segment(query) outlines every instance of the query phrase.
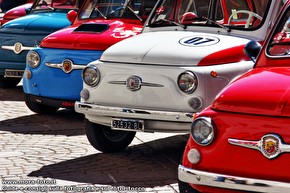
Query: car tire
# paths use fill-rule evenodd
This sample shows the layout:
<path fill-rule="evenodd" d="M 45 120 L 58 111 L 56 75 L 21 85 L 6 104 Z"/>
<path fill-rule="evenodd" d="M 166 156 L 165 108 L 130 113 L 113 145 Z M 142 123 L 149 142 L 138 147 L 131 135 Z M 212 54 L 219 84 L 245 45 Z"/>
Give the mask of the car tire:
<path fill-rule="evenodd" d="M 84 123 L 85 121 L 85 129 L 88 140 L 93 147 L 98 150 L 105 153 L 109 153 L 118 152 L 123 150 L 129 146 L 129 145 L 133 140 L 136 134 L 136 132 L 126 131 L 122 131 L 112 130 L 110 127 L 90 122 L 89 120 L 85 118 Z"/>
<path fill-rule="evenodd" d="M 30 95 L 26 94 L 25 95 L 25 102 L 28 108 L 32 111 L 39 114 L 50 114 L 54 113 L 59 109 L 58 107 L 54 107 L 50 106 L 37 103 L 31 100 Z"/>
<path fill-rule="evenodd" d="M 6 78 L 2 75 L 1 77 L 0 75 L 0 88 L 13 88 L 17 86 L 17 85 L 21 80 L 21 78 Z"/>

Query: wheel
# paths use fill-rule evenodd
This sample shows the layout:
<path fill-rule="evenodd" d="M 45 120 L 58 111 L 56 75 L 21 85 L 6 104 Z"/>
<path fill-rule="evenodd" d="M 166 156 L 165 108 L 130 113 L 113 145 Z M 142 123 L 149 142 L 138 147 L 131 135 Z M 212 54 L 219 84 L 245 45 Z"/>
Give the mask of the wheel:
<path fill-rule="evenodd" d="M 261 21 L 262 19 L 263 18 L 259 15 L 253 12 L 246 10 L 239 10 L 235 12 L 236 13 L 231 14 L 228 20 L 228 25 L 230 25 L 232 19 L 235 14 L 244 13 L 244 14 L 248 14 L 248 18 L 246 23 L 245 28 L 248 28 L 251 22 L 251 20 L 254 16 L 255 17 Z"/>
<path fill-rule="evenodd" d="M 25 95 L 25 102 L 28 108 L 32 111 L 39 114 L 49 114 L 54 113 L 59 109 L 58 107 L 54 107 L 50 106 L 37 103 L 32 100 L 31 99 L 30 95 L 26 94 Z"/>
<path fill-rule="evenodd" d="M 0 88 L 12 88 L 16 87 L 19 82 L 20 82 L 21 78 L 6 78 L 2 75 L 1 77 L 0 75 Z"/>
<path fill-rule="evenodd" d="M 85 118 L 85 125 L 86 135 L 91 145 L 96 149 L 105 153 L 109 153 L 121 151 L 128 147 L 129 145 L 133 140 L 135 136 L 136 132 L 126 131 L 120 131 L 112 130 L 110 127 L 97 124 L 91 122 Z"/>
<path fill-rule="evenodd" d="M 183 182 L 179 180 L 178 179 L 179 192 L 182 193 L 200 193 L 200 192 L 194 189 L 187 183 Z"/>

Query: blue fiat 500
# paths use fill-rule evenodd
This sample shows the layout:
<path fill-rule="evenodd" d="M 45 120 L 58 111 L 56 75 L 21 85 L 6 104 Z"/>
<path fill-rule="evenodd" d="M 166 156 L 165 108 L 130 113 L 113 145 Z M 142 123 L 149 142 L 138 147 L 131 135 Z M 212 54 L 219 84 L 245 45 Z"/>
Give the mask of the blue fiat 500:
<path fill-rule="evenodd" d="M 146 18 L 155 4 L 157 0 L 85 0 L 72 25 L 66 28 L 57 31 L 45 37 L 37 48 L 33 48 L 27 55 L 27 62 L 25 72 L 23 78 L 23 89 L 25 93 L 25 102 L 29 109 L 37 113 L 52 113 L 56 111 L 60 108 L 69 108 L 73 109 L 75 101 L 80 100 L 80 95 L 83 85 L 81 74 L 82 70 L 88 63 L 98 59 L 105 50 L 112 45 L 120 41 L 141 33 Z M 67 15 L 72 15 L 72 11 Z"/>
<path fill-rule="evenodd" d="M 0 88 L 15 87 L 21 80 L 25 67 L 27 54 L 30 49 L 37 46 L 42 39 L 49 34 L 55 31 L 70 25 L 71 23 L 67 17 L 68 10 L 77 9 L 82 0 L 36 0 L 32 6 L 28 15 L 19 18 L 6 23 L 0 28 Z"/>

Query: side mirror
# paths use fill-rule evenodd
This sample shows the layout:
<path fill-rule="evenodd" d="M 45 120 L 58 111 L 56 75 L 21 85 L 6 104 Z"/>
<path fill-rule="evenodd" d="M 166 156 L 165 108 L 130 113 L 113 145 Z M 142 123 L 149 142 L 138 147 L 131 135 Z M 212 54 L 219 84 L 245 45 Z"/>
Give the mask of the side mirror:
<path fill-rule="evenodd" d="M 244 48 L 244 52 L 254 63 L 262 47 L 260 43 L 256 41 L 252 40 L 246 44 Z"/>
<path fill-rule="evenodd" d="M 77 15 L 77 12 L 74 10 L 70 10 L 67 15 L 67 19 L 72 23 L 73 23 Z"/>

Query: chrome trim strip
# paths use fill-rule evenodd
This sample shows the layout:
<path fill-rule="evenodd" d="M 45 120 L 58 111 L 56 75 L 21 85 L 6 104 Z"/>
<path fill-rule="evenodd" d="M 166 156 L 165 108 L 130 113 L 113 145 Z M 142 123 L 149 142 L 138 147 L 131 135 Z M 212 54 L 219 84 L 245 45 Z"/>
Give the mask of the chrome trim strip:
<path fill-rule="evenodd" d="M 63 70 L 63 62 L 61 63 L 52 63 L 46 62 L 45 65 L 52 68 L 62 69 Z M 85 65 L 80 65 L 72 64 L 72 68 L 69 72 L 65 72 L 65 71 L 63 72 L 68 73 L 74 70 L 82 70 L 87 66 Z"/>
<path fill-rule="evenodd" d="M 103 106 L 99 105 L 80 102 L 77 101 L 75 104 L 75 108 L 76 112 L 86 114 L 90 114 L 94 116 L 111 117 L 139 119 L 146 119 L 162 121 L 169 121 L 192 123 L 192 118 L 194 113 L 179 112 L 159 111 L 150 110 L 144 109 L 139 109 L 123 108 L 117 107 Z"/>
<path fill-rule="evenodd" d="M 228 189 L 246 191 L 274 193 L 289 192 L 290 190 L 290 183 L 281 182 L 275 181 L 263 180 L 250 178 L 246 178 L 237 176 L 233 176 L 215 173 L 205 172 L 185 167 L 182 165 L 178 165 L 178 179 L 181 181 L 192 184 L 197 185 L 211 186 L 212 187 Z"/>
<path fill-rule="evenodd" d="M 254 141 L 235 139 L 229 138 L 228 141 L 230 144 L 247 148 L 254 149 L 260 151 L 263 155 L 269 159 L 271 159 L 275 158 L 282 153 L 290 153 L 290 145 L 286 144 L 283 144 L 281 139 L 280 136 L 279 136 L 275 134 L 266 134 L 268 135 L 264 135 L 259 141 Z M 268 151 L 266 145 L 266 144 L 268 140 L 271 144 L 271 146 Z"/>
<path fill-rule="evenodd" d="M 22 44 L 21 49 L 22 50 L 16 51 L 15 49 L 15 45 L 11 46 L 1 46 L 2 49 L 10 50 L 14 51 L 15 54 L 19 54 L 23 51 L 28 51 L 36 47 L 32 47 L 24 46 Z"/>
<path fill-rule="evenodd" d="M 164 87 L 164 85 L 153 83 L 141 82 L 141 86 L 145 86 L 156 87 Z M 124 85 L 128 84 L 127 83 L 127 81 L 111 81 L 107 83 L 111 84 Z"/>

